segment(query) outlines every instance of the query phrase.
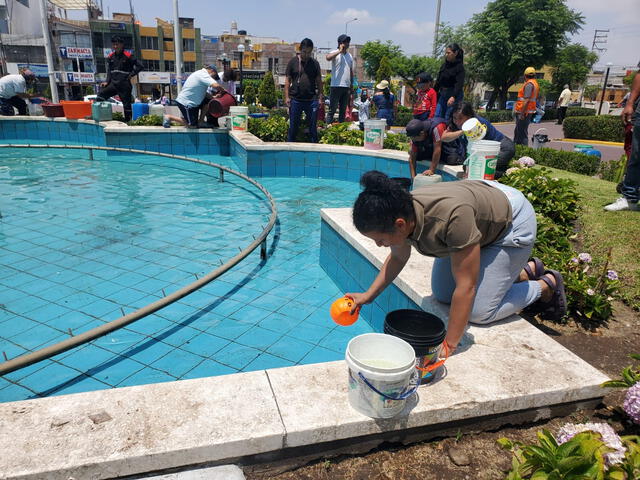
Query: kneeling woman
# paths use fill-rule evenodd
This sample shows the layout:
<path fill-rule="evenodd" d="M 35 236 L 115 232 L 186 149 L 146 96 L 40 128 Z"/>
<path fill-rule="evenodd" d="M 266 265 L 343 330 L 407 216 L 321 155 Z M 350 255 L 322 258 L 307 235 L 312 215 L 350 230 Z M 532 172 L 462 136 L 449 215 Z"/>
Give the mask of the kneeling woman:
<path fill-rule="evenodd" d="M 353 221 L 356 228 L 379 246 L 390 247 L 391 251 L 376 278 L 366 292 L 349 294 L 357 305 L 369 304 L 396 278 L 410 257 L 412 246 L 422 255 L 435 257 L 431 280 L 433 294 L 439 301 L 451 304 L 446 342 L 452 351 L 456 348 L 468 323 L 487 324 L 507 317 L 536 302 L 543 318 L 558 319 L 566 315 L 566 301 L 562 276 L 557 271 L 545 270 L 540 260 L 529 261 L 536 235 L 535 211 L 520 191 L 496 182 L 468 180 L 441 183 L 417 189 L 410 193 L 380 171 L 372 171 L 364 174 L 360 182 L 364 188 L 353 206 Z"/>

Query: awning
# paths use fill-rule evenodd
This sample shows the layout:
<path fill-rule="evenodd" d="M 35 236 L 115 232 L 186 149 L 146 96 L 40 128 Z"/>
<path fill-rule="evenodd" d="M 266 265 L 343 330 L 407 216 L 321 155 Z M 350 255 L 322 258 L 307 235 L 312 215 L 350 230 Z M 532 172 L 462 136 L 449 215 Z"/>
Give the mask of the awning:
<path fill-rule="evenodd" d="M 67 10 L 86 10 L 88 6 L 96 6 L 92 0 L 47 0 L 51 3 L 55 5 L 60 8 Z"/>

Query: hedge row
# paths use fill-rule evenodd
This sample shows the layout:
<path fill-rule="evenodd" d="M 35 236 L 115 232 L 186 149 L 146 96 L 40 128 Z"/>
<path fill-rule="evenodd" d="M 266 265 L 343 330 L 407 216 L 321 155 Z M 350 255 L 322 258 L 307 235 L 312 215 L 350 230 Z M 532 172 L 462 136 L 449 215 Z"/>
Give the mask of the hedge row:
<path fill-rule="evenodd" d="M 620 142 L 624 141 L 624 126 L 619 116 L 602 115 L 593 117 L 567 117 L 563 123 L 564 134 L 565 138 L 592 140 L 611 141 Z"/>
<path fill-rule="evenodd" d="M 533 158 L 536 162 L 536 164 L 543 165 L 585 175 L 592 176 L 598 173 L 600 168 L 600 158 L 596 156 L 570 151 L 563 151 L 546 148 L 535 149 L 516 144 L 516 151 L 515 160 L 523 156 L 527 156 Z"/>

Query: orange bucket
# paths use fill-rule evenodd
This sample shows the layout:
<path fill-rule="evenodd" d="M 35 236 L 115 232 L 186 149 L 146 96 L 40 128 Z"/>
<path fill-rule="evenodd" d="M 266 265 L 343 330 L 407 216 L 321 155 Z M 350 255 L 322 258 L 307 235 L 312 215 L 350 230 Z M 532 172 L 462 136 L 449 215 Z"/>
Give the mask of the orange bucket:
<path fill-rule="evenodd" d="M 76 101 L 59 101 L 63 108 L 64 116 L 68 119 L 82 119 L 92 116 L 92 102 Z"/>
<path fill-rule="evenodd" d="M 351 325 L 357 321 L 359 314 L 360 308 L 359 306 L 353 314 L 350 313 L 355 302 L 352 298 L 345 296 L 334 301 L 330 309 L 330 314 L 334 322 L 342 326 L 347 326 Z"/>

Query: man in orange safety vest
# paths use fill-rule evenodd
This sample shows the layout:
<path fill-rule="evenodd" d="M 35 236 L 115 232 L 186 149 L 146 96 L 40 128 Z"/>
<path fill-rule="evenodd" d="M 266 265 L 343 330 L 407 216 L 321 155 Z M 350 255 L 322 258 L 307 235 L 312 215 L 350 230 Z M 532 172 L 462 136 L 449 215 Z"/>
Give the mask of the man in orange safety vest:
<path fill-rule="evenodd" d="M 536 113 L 537 101 L 539 94 L 539 86 L 536 80 L 536 72 L 534 67 L 527 67 L 524 72 L 525 81 L 518 93 L 518 98 L 514 106 L 515 116 L 514 144 L 528 145 L 528 127 L 531 120 Z"/>

